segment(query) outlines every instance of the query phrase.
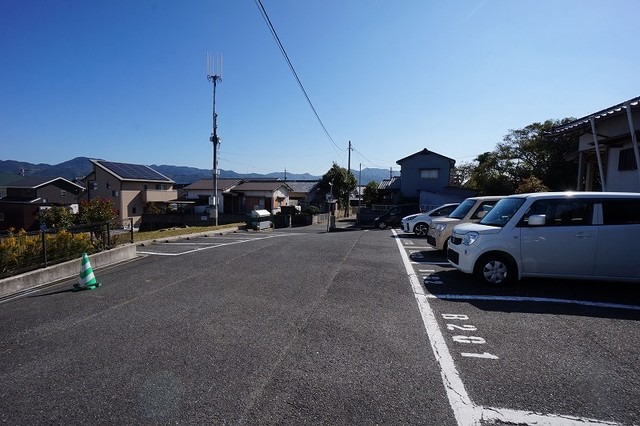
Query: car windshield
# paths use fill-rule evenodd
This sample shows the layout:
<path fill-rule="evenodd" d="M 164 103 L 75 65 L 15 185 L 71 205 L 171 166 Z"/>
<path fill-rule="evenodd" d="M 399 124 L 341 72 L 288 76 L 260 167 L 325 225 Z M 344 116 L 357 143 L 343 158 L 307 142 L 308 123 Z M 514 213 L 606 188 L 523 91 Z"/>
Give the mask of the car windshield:
<path fill-rule="evenodd" d="M 499 201 L 484 217 L 480 222 L 480 224 L 491 226 L 495 226 L 502 227 L 509 221 L 526 200 L 523 198 L 506 198 Z"/>
<path fill-rule="evenodd" d="M 452 218 L 461 219 L 465 217 L 466 215 L 476 203 L 476 200 L 468 199 L 467 199 L 460 204 L 448 217 Z"/>

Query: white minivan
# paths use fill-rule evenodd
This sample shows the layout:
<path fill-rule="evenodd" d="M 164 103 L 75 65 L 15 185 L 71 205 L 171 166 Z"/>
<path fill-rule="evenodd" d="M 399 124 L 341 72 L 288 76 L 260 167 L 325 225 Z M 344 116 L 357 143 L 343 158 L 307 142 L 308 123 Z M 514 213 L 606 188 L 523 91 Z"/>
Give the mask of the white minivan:
<path fill-rule="evenodd" d="M 584 192 L 550 192 L 513 195 L 500 200 L 478 224 L 460 224 L 454 228 L 448 245 L 447 258 L 450 264 L 463 272 L 473 274 L 482 282 L 492 285 L 504 285 L 524 277 L 541 277 L 607 280 L 640 282 L 640 265 L 636 249 L 640 240 L 640 193 Z"/>

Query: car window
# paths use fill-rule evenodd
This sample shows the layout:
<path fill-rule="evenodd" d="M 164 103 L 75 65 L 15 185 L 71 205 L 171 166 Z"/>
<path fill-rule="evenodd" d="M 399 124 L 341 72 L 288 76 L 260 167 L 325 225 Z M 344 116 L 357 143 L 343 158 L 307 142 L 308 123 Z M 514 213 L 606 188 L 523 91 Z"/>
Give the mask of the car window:
<path fill-rule="evenodd" d="M 480 219 L 482 218 L 494 207 L 498 200 L 494 200 L 496 201 L 486 201 L 481 203 L 473 213 L 471 217 L 469 218 L 472 220 Z"/>
<path fill-rule="evenodd" d="M 550 199 L 548 200 L 538 200 L 533 203 L 527 211 L 519 224 L 523 226 L 528 226 L 528 218 L 532 215 L 545 215 L 545 226 L 572 226 L 591 225 L 593 213 L 593 204 L 592 200 L 584 199 Z"/>
<path fill-rule="evenodd" d="M 484 216 L 480 222 L 483 225 L 503 227 L 513 216 L 525 202 L 525 198 L 507 198 L 501 200 Z"/>
<path fill-rule="evenodd" d="M 472 209 L 476 202 L 476 200 L 468 199 L 464 201 L 449 215 L 450 218 L 454 218 L 461 219 L 465 217 L 468 212 Z"/>
<path fill-rule="evenodd" d="M 603 225 L 609 225 L 640 224 L 640 200 L 636 199 L 605 199 L 602 200 L 603 216 Z"/>

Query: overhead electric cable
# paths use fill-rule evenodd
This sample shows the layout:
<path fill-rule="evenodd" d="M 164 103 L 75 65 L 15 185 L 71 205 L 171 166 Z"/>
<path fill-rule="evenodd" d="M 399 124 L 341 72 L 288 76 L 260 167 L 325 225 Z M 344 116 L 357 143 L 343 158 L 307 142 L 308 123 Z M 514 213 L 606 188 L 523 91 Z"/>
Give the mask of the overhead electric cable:
<path fill-rule="evenodd" d="M 317 120 L 327 136 L 337 150 L 345 151 L 338 146 L 331 136 L 310 99 L 295 69 L 292 64 L 284 47 L 280 40 L 274 27 L 271 22 L 269 17 L 261 1 L 262 0 L 254 0 L 273 37 L 290 69 L 302 92 L 313 112 Z"/>

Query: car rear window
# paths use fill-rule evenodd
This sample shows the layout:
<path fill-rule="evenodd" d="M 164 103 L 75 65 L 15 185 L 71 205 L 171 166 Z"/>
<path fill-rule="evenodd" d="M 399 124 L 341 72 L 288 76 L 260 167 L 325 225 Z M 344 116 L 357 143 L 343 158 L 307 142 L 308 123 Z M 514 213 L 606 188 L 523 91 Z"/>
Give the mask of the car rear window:
<path fill-rule="evenodd" d="M 602 199 L 603 217 L 603 225 L 615 225 L 636 224 L 640 224 L 640 199 Z"/>

